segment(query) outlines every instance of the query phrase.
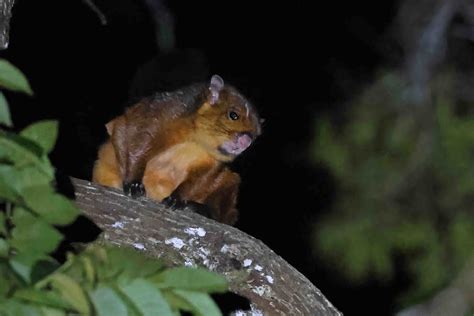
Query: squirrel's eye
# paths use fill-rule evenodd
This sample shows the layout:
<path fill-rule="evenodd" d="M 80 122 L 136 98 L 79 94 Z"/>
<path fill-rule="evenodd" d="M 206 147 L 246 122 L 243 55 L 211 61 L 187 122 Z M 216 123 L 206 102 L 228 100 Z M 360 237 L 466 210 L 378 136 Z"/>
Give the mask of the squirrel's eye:
<path fill-rule="evenodd" d="M 239 119 L 239 115 L 235 112 L 234 111 L 230 111 L 228 115 L 231 120 L 235 120 Z"/>

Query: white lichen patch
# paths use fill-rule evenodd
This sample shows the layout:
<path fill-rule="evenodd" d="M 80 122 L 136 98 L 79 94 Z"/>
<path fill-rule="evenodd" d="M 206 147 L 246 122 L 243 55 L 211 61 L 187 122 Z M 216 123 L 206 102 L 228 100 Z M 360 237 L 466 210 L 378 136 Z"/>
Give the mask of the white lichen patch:
<path fill-rule="evenodd" d="M 175 248 L 179 250 L 180 249 L 183 247 L 184 247 L 185 244 L 182 239 L 175 237 L 165 240 L 165 244 L 169 245 L 170 244 Z"/>
<path fill-rule="evenodd" d="M 243 263 L 243 267 L 249 267 L 252 263 L 253 261 L 250 259 L 245 259 Z"/>
<path fill-rule="evenodd" d="M 263 312 L 259 310 L 255 309 L 256 310 L 252 310 L 252 312 L 251 316 L 264 316 Z"/>
<path fill-rule="evenodd" d="M 262 271 L 263 269 L 263 267 L 257 264 L 257 265 L 254 266 L 254 269 L 257 271 Z"/>
<path fill-rule="evenodd" d="M 188 267 L 193 267 L 196 265 L 188 258 L 187 258 L 184 263 L 185 266 Z"/>
<path fill-rule="evenodd" d="M 220 252 L 225 254 L 226 253 L 229 251 L 230 247 L 227 245 L 225 244 L 221 247 Z"/>
<path fill-rule="evenodd" d="M 268 275 L 266 275 L 265 278 L 267 279 L 268 283 L 273 284 L 274 282 L 274 280 L 272 276 Z"/>
<path fill-rule="evenodd" d="M 149 237 L 148 240 L 149 241 L 156 244 L 159 243 L 160 243 L 160 241 L 152 237 Z"/>
<path fill-rule="evenodd" d="M 202 247 L 199 248 L 199 249 L 201 253 L 205 256 L 208 256 L 210 254 L 210 250 L 206 248 Z"/>
<path fill-rule="evenodd" d="M 263 312 L 256 307 L 254 303 L 250 304 L 252 316 L 264 316 Z"/>
<path fill-rule="evenodd" d="M 264 316 L 263 312 L 259 310 L 252 304 L 251 305 L 251 310 L 246 311 L 242 310 L 238 310 L 233 312 L 231 315 L 234 316 Z"/>
<path fill-rule="evenodd" d="M 197 254 L 202 260 L 203 265 L 207 267 L 208 269 L 213 270 L 217 267 L 216 266 L 215 264 L 211 262 L 211 258 L 209 258 L 209 256 L 211 253 L 212 252 L 208 249 L 204 247 L 200 247 L 199 250 L 199 252 Z"/>
<path fill-rule="evenodd" d="M 133 247 L 140 250 L 144 250 L 146 249 L 144 245 L 140 243 L 133 243 Z"/>
<path fill-rule="evenodd" d="M 123 229 L 124 227 L 124 223 L 119 221 L 115 222 L 112 226 L 112 228 L 118 228 Z"/>
<path fill-rule="evenodd" d="M 241 252 L 240 245 L 232 244 L 225 244 L 220 248 L 221 253 L 228 254 L 236 254 L 238 258 L 239 256 L 240 258 Z"/>
<path fill-rule="evenodd" d="M 203 228 L 199 227 L 188 227 L 183 231 L 189 235 L 194 236 L 204 237 L 206 235 L 206 231 Z"/>
<path fill-rule="evenodd" d="M 260 296 L 263 296 L 267 290 L 265 286 L 261 285 L 263 286 L 258 286 L 253 288 L 252 291 Z"/>

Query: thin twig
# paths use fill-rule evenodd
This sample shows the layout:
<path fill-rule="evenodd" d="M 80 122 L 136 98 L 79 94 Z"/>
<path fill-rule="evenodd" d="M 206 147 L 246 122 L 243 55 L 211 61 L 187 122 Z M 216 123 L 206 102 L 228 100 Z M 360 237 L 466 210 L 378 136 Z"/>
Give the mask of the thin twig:
<path fill-rule="evenodd" d="M 107 25 L 108 22 L 106 17 L 103 13 L 92 0 L 83 0 L 84 3 L 89 6 L 92 11 L 97 15 L 102 25 Z"/>

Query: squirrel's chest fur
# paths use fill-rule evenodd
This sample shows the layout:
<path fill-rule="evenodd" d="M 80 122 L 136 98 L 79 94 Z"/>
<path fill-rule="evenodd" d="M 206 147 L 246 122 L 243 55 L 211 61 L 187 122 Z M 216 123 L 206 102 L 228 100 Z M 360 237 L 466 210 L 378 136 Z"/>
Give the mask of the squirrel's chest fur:
<path fill-rule="evenodd" d="M 170 195 L 181 183 L 189 178 L 192 171 L 201 168 L 211 168 L 218 163 L 210 154 L 197 144 L 192 142 L 186 142 L 174 145 L 155 156 L 147 163 L 143 179 L 143 183 L 147 190 L 147 196 L 158 200 L 162 200 Z"/>

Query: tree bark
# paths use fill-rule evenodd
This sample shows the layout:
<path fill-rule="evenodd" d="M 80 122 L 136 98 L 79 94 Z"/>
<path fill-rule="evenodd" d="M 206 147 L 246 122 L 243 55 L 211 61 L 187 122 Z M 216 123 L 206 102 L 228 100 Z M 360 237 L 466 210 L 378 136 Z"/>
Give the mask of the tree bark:
<path fill-rule="evenodd" d="M 300 315 L 342 315 L 310 281 L 260 241 L 235 228 L 204 217 L 186 210 L 173 210 L 146 198 L 132 199 L 125 196 L 119 190 L 108 188 L 79 179 L 72 179 L 76 194 L 76 203 L 81 210 L 103 230 L 100 240 L 114 245 L 134 247 L 150 256 L 160 258 L 174 265 L 203 266 L 226 277 L 229 282 L 231 291 L 247 298 L 251 301 L 253 315 Z"/>
<path fill-rule="evenodd" d="M 7 49 L 9 44 L 9 33 L 11 13 L 12 8 L 14 4 L 15 0 L 0 0 L 0 49 Z"/>

